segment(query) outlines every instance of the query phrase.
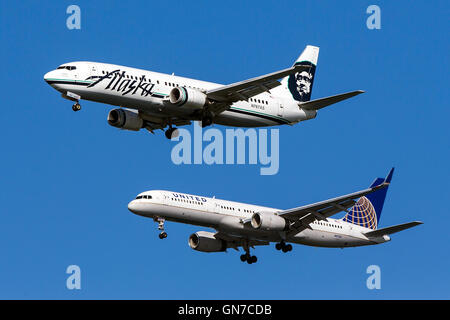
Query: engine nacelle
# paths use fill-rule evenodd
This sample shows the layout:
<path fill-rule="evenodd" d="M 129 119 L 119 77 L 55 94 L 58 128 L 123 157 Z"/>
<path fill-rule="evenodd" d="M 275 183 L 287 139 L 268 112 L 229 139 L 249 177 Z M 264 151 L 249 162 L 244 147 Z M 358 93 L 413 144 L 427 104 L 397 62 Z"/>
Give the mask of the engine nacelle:
<path fill-rule="evenodd" d="M 214 233 L 204 231 L 200 231 L 193 234 L 189 236 L 189 245 L 192 249 L 203 252 L 221 252 L 227 250 L 227 244 L 224 240 L 218 239 L 214 237 Z"/>
<path fill-rule="evenodd" d="M 176 87 L 171 90 L 169 95 L 169 99 L 172 104 L 180 107 L 184 107 L 196 109 L 202 109 L 206 105 L 207 99 L 206 94 L 194 89 L 182 87 Z"/>
<path fill-rule="evenodd" d="M 128 130 L 139 131 L 144 125 L 144 121 L 139 115 L 137 111 L 125 109 L 114 109 L 109 112 L 107 119 L 108 123 L 112 126 L 123 129 Z"/>
<path fill-rule="evenodd" d="M 288 229 L 288 225 L 287 220 L 273 213 L 267 212 L 258 212 L 254 213 L 251 219 L 251 224 L 254 229 L 259 229 L 269 231 L 282 231 Z"/>

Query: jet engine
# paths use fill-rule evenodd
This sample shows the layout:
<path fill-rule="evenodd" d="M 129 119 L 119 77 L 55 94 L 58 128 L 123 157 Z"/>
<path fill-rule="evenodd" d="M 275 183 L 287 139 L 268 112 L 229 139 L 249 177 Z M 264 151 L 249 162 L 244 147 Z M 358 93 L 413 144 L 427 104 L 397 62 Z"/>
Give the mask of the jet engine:
<path fill-rule="evenodd" d="M 207 100 L 207 96 L 203 93 L 197 90 L 190 88 L 180 87 L 176 87 L 171 90 L 169 94 L 169 99 L 172 104 L 180 107 L 184 107 L 196 109 L 202 109 L 206 104 Z"/>
<path fill-rule="evenodd" d="M 227 247 L 227 243 L 220 239 L 214 238 L 214 233 L 204 231 L 200 231 L 190 235 L 189 240 L 189 245 L 192 249 L 203 252 L 218 252 L 225 251 Z"/>
<path fill-rule="evenodd" d="M 144 125 L 144 120 L 139 116 L 138 111 L 126 109 L 114 109 L 109 112 L 107 119 L 108 123 L 112 126 L 123 129 L 128 130 L 139 131 Z"/>
<path fill-rule="evenodd" d="M 289 225 L 288 226 L 287 220 L 273 213 L 267 212 L 258 212 L 254 213 L 251 219 L 251 224 L 254 229 L 259 229 L 269 231 L 280 231 L 287 230 Z"/>

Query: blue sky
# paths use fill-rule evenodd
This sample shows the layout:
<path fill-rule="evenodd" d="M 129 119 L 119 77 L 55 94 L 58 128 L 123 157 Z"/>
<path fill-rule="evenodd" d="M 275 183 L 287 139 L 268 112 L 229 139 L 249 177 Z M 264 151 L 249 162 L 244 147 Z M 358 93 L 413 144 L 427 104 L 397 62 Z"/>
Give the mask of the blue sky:
<path fill-rule="evenodd" d="M 23 2 L 3 1 L 0 6 L 2 121 L 0 128 L 2 146 L 0 196 L 0 298 L 39 299 L 434 299 L 449 298 L 449 184 L 448 31 L 449 1 L 416 1 L 412 3 L 393 1 L 276 1 L 196 2 L 104 1 L 33 1 Z M 46 72 L 65 62 L 77 60 L 91 60 L 125 65 L 227 84 L 289 67 L 308 43 L 321 48 L 312 97 L 317 98 L 357 89 L 367 90 L 365 94 L 321 111 L 316 119 L 291 127 L 280 127 L 280 172 L 272 176 L 259 176 L 259 165 L 173 165 L 169 153 L 174 144 L 159 134 L 127 132 L 110 127 L 105 120 L 109 106 L 84 101 L 82 112 L 73 113 L 70 102 L 63 99 L 42 80 Z M 424 221 L 425 225 L 394 235 L 390 244 L 342 250 L 297 246 L 287 255 L 271 247 L 257 248 L 258 263 L 251 266 L 241 263 L 237 252 L 207 254 L 194 251 L 186 244 L 189 234 L 204 228 L 167 222 L 168 239 L 158 240 L 156 224 L 151 220 L 134 215 L 127 210 L 127 203 L 141 191 L 153 189 L 166 189 L 282 208 L 299 206 L 365 188 L 378 176 L 384 176 L 392 166 L 397 167 L 381 218 L 382 227 L 414 220 Z M 66 267 L 72 264 L 80 265 L 82 275 L 82 290 L 66 290 Z M 367 290 L 366 285 L 366 268 L 373 263 L 381 268 L 381 290 Z M 68 30 L 66 9 L 72 3 L 81 7 L 81 30 Z M 381 30 L 368 30 L 366 9 L 372 3 L 381 7 Z"/>

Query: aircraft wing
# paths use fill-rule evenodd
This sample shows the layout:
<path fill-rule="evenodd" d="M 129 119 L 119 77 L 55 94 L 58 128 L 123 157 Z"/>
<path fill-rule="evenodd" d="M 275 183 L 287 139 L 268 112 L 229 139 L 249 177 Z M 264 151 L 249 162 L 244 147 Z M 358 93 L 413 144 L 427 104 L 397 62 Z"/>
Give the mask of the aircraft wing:
<path fill-rule="evenodd" d="M 167 128 L 167 123 L 164 123 L 155 118 L 144 111 L 139 111 L 139 114 L 144 121 L 145 119 L 145 128 L 152 133 L 155 133 L 152 131 L 159 129 L 163 130 L 166 126 Z M 178 127 L 181 126 L 186 125 L 190 125 L 191 121 L 188 119 L 186 119 L 178 117 L 171 117 L 170 119 L 170 123 Z"/>
<path fill-rule="evenodd" d="M 310 66 L 302 65 L 297 65 L 286 69 L 261 76 L 246 80 L 223 86 L 207 91 L 206 94 L 209 98 L 215 101 L 230 104 L 237 101 L 243 100 L 247 100 L 252 97 L 266 91 L 268 91 L 282 84 L 277 80 L 291 74 L 299 72 L 304 69 L 310 68 Z"/>
<path fill-rule="evenodd" d="M 356 199 L 376 191 L 380 189 L 385 188 L 389 185 L 389 174 L 388 177 L 380 184 L 370 188 L 362 190 L 357 192 L 334 198 L 308 205 L 278 212 L 278 215 L 283 217 L 291 222 L 289 234 L 294 234 L 304 230 L 304 229 L 311 228 L 309 225 L 316 220 L 324 220 L 333 215 L 342 211 L 346 211 L 356 203 Z"/>
<path fill-rule="evenodd" d="M 236 248 L 243 246 L 243 238 L 237 237 L 238 236 L 233 236 L 223 232 L 217 232 L 214 236 L 218 239 L 219 239 L 223 240 L 227 242 L 227 246 L 236 250 L 239 250 Z M 246 239 L 248 242 L 248 246 L 251 247 L 265 245 L 271 244 L 267 241 L 258 240 Z"/>

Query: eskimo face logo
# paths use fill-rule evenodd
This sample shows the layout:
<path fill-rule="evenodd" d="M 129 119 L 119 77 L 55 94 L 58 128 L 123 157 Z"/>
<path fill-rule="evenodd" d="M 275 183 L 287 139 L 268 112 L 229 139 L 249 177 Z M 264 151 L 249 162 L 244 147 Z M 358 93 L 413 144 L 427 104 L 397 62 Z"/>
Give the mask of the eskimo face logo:
<path fill-rule="evenodd" d="M 310 99 L 312 89 L 313 81 L 315 70 L 315 66 L 311 64 L 306 62 L 300 63 L 305 66 L 305 69 L 289 76 L 288 81 L 288 87 L 294 99 L 298 101 L 309 101 Z"/>
<path fill-rule="evenodd" d="M 303 97 L 307 95 L 311 92 L 311 84 L 313 76 L 312 74 L 307 72 L 308 71 L 303 71 L 295 74 L 295 78 L 296 82 L 297 90 L 301 97 Z"/>

